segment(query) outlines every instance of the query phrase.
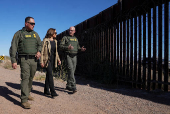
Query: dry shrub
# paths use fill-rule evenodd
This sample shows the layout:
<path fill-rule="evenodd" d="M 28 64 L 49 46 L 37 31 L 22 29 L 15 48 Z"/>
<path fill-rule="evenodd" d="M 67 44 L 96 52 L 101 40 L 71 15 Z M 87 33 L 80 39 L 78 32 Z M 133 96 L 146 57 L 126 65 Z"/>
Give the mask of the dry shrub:
<path fill-rule="evenodd" d="M 35 80 L 40 81 L 44 81 L 46 77 L 45 75 L 37 75 L 39 76 L 35 76 L 34 79 Z"/>
<path fill-rule="evenodd" d="M 12 66 L 10 61 L 6 61 L 3 66 L 5 69 L 13 70 Z"/>
<path fill-rule="evenodd" d="M 13 70 L 10 58 L 9 56 L 5 56 L 4 59 L 5 60 L 0 60 L 0 66 L 2 66 L 6 69 L 8 69 Z"/>

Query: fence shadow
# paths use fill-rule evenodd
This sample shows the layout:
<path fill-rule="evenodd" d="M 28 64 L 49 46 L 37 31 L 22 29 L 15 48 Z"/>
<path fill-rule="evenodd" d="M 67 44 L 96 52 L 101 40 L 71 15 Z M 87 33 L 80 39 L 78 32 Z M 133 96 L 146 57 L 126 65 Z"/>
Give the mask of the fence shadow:
<path fill-rule="evenodd" d="M 59 87 L 55 87 L 55 90 L 59 91 L 64 92 L 71 95 L 71 94 L 75 94 L 73 92 L 69 91 L 64 88 Z"/>
<path fill-rule="evenodd" d="M 166 92 L 158 91 L 160 90 L 156 91 L 158 90 L 153 91 L 149 91 L 138 89 L 133 88 L 126 86 L 119 85 L 118 87 L 117 85 L 109 86 L 104 84 L 100 84 L 96 82 L 89 80 L 83 78 L 79 76 L 76 76 L 76 83 L 80 85 L 85 85 L 89 86 L 93 88 L 103 89 L 104 90 L 113 92 L 124 95 L 129 96 L 135 97 L 151 101 L 157 103 L 163 104 L 166 105 L 170 105 L 170 93 Z"/>
<path fill-rule="evenodd" d="M 32 85 L 43 87 L 44 87 L 44 83 L 40 82 L 36 82 L 34 80 Z"/>
<path fill-rule="evenodd" d="M 163 104 L 166 105 L 170 105 L 170 93 L 166 92 L 156 91 L 149 91 L 137 89 L 134 89 L 122 86 L 109 86 L 102 84 L 100 84 L 96 82 L 79 77 L 76 77 L 76 83 L 80 85 L 85 85 L 89 86 L 93 88 L 103 89 L 104 90 L 113 92 L 124 95 L 129 96 L 135 97 L 151 101 L 157 103 Z M 6 87 L 2 86 L 0 86 L 0 95 L 10 101 L 17 105 L 20 105 L 20 102 L 15 99 L 9 96 L 12 95 L 19 97 L 21 96 L 13 92 Z M 7 83 L 5 84 L 15 89 L 20 89 L 20 84 L 8 82 L 4 82 Z M 39 91 L 33 89 L 31 92 L 36 94 L 44 96 L 43 92 Z M 35 85 L 39 86 L 44 87 L 44 84 L 40 82 L 33 82 L 33 85 Z M 66 92 L 64 88 L 56 87 L 55 88 L 56 90 Z M 70 93 L 68 92 L 68 94 L 72 94 Z"/>

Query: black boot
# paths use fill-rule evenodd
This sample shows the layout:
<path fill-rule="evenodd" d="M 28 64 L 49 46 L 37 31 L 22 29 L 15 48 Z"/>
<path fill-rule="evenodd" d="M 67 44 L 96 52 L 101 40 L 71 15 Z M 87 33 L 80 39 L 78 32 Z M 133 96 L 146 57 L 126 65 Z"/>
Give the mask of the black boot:
<path fill-rule="evenodd" d="M 52 96 L 50 97 L 54 98 L 58 96 L 59 96 L 56 92 L 50 95 Z"/>
<path fill-rule="evenodd" d="M 47 96 L 51 95 L 51 92 L 50 94 L 49 89 L 44 89 L 44 95 Z"/>
<path fill-rule="evenodd" d="M 44 95 L 47 96 L 51 95 L 50 92 L 44 92 Z"/>

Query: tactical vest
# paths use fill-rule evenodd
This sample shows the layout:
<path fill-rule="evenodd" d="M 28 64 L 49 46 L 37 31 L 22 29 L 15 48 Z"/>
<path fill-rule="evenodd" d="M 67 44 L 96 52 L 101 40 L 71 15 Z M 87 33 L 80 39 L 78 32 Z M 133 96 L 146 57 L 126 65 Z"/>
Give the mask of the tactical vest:
<path fill-rule="evenodd" d="M 73 45 L 74 49 L 70 50 L 69 49 L 69 53 L 77 53 L 78 49 L 77 44 L 78 46 L 78 41 L 76 37 L 67 37 L 66 45 L 69 46 L 71 44 L 72 47 Z"/>
<path fill-rule="evenodd" d="M 34 31 L 33 31 L 29 33 L 25 31 L 21 30 L 21 31 L 18 47 L 18 53 L 22 55 L 33 55 L 37 53 L 37 44 L 38 42 Z"/>

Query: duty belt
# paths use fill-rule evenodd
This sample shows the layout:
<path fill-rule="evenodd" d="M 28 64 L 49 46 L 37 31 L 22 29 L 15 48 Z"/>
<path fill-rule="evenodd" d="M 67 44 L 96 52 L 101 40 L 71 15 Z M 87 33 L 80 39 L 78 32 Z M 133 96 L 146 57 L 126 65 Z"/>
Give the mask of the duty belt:
<path fill-rule="evenodd" d="M 77 53 L 68 53 L 66 54 L 73 58 L 75 56 L 77 56 Z"/>
<path fill-rule="evenodd" d="M 35 59 L 35 55 L 19 55 L 19 58 L 23 58 L 23 56 L 26 60 L 29 59 Z"/>

